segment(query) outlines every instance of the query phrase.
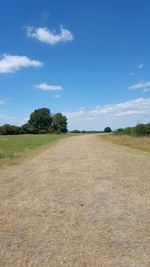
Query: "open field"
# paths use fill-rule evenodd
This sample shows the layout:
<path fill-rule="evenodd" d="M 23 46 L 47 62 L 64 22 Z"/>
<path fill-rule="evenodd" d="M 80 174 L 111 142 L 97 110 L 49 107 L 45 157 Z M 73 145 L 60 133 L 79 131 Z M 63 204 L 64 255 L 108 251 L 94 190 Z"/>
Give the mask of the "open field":
<path fill-rule="evenodd" d="M 110 143 L 95 135 L 80 135 L 61 140 L 35 156 L 16 165 L 1 169 L 0 178 L 0 265 L 4 267 L 82 267 L 150 267 L 150 171 L 150 154 Z"/>
<path fill-rule="evenodd" d="M 6 165 L 18 162 L 19 159 L 21 159 L 30 154 L 34 151 L 34 153 L 38 149 L 44 148 L 48 145 L 53 143 L 58 140 L 64 137 L 64 135 L 58 135 L 54 134 L 56 135 L 25 135 L 5 136 L 0 136 L 0 166 L 5 164 Z"/>
<path fill-rule="evenodd" d="M 109 141 L 115 144 L 126 146 L 137 149 L 142 150 L 148 152 L 150 152 L 150 137 L 136 137 L 124 135 L 120 135 L 104 134 L 106 135 L 101 135 L 101 139 L 102 137 L 105 141 Z"/>

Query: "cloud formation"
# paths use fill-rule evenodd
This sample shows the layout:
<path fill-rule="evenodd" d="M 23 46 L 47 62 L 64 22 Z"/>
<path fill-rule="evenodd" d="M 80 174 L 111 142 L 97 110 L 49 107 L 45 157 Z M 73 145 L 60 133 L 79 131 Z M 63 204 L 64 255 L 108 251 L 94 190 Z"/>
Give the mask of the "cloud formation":
<path fill-rule="evenodd" d="M 35 39 L 44 43 L 51 44 L 49 45 L 54 45 L 60 42 L 65 42 L 72 41 L 74 38 L 73 33 L 72 33 L 67 29 L 66 29 L 61 26 L 60 28 L 60 32 L 58 33 L 54 32 L 56 31 L 50 31 L 47 27 L 41 28 L 43 27 L 37 28 L 30 26 L 28 27 L 26 27 L 27 38 L 28 37 L 34 39 Z"/>
<path fill-rule="evenodd" d="M 38 85 L 35 85 L 37 88 L 43 91 L 59 91 L 63 90 L 63 87 L 59 85 L 50 85 L 46 83 L 42 83 Z"/>
<path fill-rule="evenodd" d="M 140 81 L 140 82 L 130 85 L 129 88 L 131 90 L 138 89 L 142 89 L 150 86 L 150 82 L 148 82 Z"/>
<path fill-rule="evenodd" d="M 0 60 L 0 73 L 2 74 L 13 73 L 21 69 L 21 68 L 36 67 L 40 67 L 44 64 L 43 63 L 37 60 L 34 60 L 30 59 L 26 56 L 21 56 L 15 55 L 15 56 L 8 54 L 3 54 L 2 58 Z"/>
<path fill-rule="evenodd" d="M 149 122 L 150 106 L 150 98 L 138 98 L 140 99 L 131 100 L 126 102 L 115 104 L 111 104 L 102 106 L 98 106 L 90 110 L 84 109 L 86 108 L 81 108 L 80 110 L 72 112 L 65 112 L 64 114 L 67 116 L 69 124 L 69 128 L 72 129 L 85 129 L 89 130 L 93 129 L 98 130 L 103 130 L 106 126 L 110 126 L 114 129 L 121 127 L 124 127 L 136 125 L 138 123 L 143 122 Z"/>
<path fill-rule="evenodd" d="M 0 125 L 7 124 L 12 124 L 19 125 L 19 121 L 18 121 L 17 117 L 15 117 L 3 114 L 0 114 Z"/>

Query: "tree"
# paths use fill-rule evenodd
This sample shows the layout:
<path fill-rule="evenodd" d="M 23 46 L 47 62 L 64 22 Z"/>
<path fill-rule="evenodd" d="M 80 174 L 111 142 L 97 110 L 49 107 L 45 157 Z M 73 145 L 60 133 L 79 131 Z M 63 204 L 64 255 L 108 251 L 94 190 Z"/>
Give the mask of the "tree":
<path fill-rule="evenodd" d="M 22 132 L 21 128 L 17 126 L 8 124 L 6 124 L 0 127 L 0 134 L 3 135 L 15 135 L 23 133 Z"/>
<path fill-rule="evenodd" d="M 21 128 L 23 133 L 26 134 L 30 134 L 35 133 L 34 128 L 28 123 L 24 124 L 21 126 Z"/>
<path fill-rule="evenodd" d="M 143 136 L 146 135 L 146 128 L 144 124 L 137 124 L 135 128 L 135 135 L 139 136 Z"/>
<path fill-rule="evenodd" d="M 42 108 L 38 109 L 33 111 L 35 112 L 31 113 L 30 118 L 28 122 L 28 129 L 30 129 L 31 133 L 33 130 L 33 133 L 46 133 L 50 132 L 50 128 L 52 123 L 52 118 L 50 110 L 47 108 Z"/>
<path fill-rule="evenodd" d="M 106 127 L 104 130 L 105 133 L 110 133 L 112 131 L 110 127 Z"/>
<path fill-rule="evenodd" d="M 124 132 L 124 128 L 117 128 L 119 129 L 115 130 L 115 134 L 122 135 Z"/>
<path fill-rule="evenodd" d="M 149 123 L 145 125 L 145 127 L 146 135 L 150 136 L 150 123 Z"/>
<path fill-rule="evenodd" d="M 133 135 L 134 133 L 134 127 L 126 127 L 123 132 L 124 135 Z"/>
<path fill-rule="evenodd" d="M 68 131 L 67 126 L 67 119 L 65 115 L 64 117 L 61 113 L 57 113 L 53 115 L 52 120 L 52 128 L 54 132 L 61 133 L 66 133 Z"/>

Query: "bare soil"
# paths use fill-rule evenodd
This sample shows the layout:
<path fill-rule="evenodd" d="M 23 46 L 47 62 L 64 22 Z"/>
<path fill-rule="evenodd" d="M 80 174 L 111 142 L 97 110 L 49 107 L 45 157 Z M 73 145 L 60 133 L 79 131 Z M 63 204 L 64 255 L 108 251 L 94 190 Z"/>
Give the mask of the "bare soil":
<path fill-rule="evenodd" d="M 1 169 L 0 176 L 0 266 L 15 267 L 84 267 L 150 267 L 150 153 L 135 150 L 106 142 L 96 135 L 85 135 L 67 138 L 60 141 L 40 154 L 17 165 Z"/>

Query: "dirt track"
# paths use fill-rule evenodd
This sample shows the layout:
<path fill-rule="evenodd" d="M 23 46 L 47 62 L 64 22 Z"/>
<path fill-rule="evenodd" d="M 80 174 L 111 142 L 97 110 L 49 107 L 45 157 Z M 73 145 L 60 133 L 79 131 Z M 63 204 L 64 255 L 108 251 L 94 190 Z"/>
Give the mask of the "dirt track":
<path fill-rule="evenodd" d="M 43 153 L 18 165 L 0 171 L 0 199 L 1 206 L 0 223 L 0 245 L 1 249 L 0 262 L 0 266 L 27 267 L 59 267 L 63 266 L 70 267 L 150 267 L 150 153 L 145 153 L 140 151 L 134 150 L 104 142 L 99 136 L 86 135 L 73 137 L 62 140 Z"/>

